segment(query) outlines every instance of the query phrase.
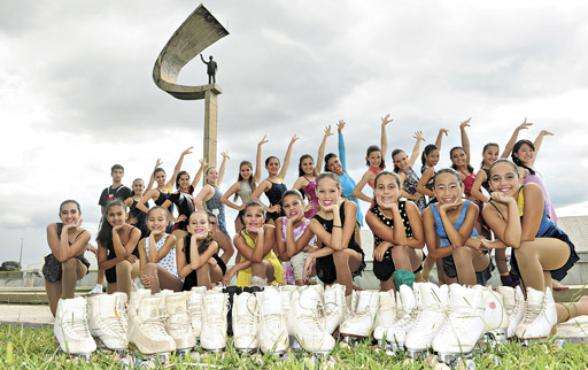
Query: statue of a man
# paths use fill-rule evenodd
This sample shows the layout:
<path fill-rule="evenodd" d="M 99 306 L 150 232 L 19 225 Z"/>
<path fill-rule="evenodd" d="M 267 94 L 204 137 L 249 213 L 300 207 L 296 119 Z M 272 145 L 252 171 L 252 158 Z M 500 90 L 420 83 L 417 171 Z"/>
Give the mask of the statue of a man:
<path fill-rule="evenodd" d="M 203 63 L 207 65 L 208 83 L 211 84 L 216 83 L 215 75 L 218 68 L 218 67 L 217 63 L 213 60 L 213 56 L 211 54 L 209 57 L 209 61 L 207 62 L 202 55 L 201 53 L 200 56 Z"/>

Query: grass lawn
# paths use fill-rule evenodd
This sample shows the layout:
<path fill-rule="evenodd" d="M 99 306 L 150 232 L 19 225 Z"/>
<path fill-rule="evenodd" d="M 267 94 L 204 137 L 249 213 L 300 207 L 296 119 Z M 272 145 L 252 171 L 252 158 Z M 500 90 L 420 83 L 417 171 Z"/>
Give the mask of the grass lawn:
<path fill-rule="evenodd" d="M 0 324 L 0 369 L 111 369 L 124 368 L 123 364 L 117 361 L 112 353 L 100 351 L 96 352 L 89 363 L 70 358 L 64 354 L 59 352 L 50 327 L 34 328 L 25 328 Z M 509 343 L 498 347 L 493 350 L 480 351 L 474 358 L 477 369 L 588 369 L 588 344 L 565 344 L 562 348 L 552 341 L 546 341 L 523 347 L 517 343 Z M 270 356 L 254 355 L 240 355 L 230 346 L 223 354 L 197 354 L 191 358 L 172 357 L 166 368 L 181 369 L 195 368 L 226 369 L 254 369 L 261 368 L 309 369 L 317 366 L 308 355 L 298 352 L 289 354 L 288 359 L 278 359 Z M 321 368 L 345 369 L 429 369 L 434 363 L 431 359 L 420 361 L 413 361 L 400 354 L 392 357 L 385 352 L 366 343 L 350 347 L 338 345 L 328 360 L 321 362 Z"/>

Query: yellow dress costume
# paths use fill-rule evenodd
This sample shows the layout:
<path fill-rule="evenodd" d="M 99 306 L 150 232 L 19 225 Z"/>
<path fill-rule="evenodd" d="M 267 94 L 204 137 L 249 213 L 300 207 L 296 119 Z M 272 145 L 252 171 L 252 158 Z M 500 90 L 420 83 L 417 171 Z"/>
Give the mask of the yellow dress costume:
<path fill-rule="evenodd" d="M 274 269 L 274 283 L 280 284 L 284 284 L 284 273 L 280 262 L 273 250 L 271 250 L 264 258 L 264 260 L 270 262 Z M 251 267 L 241 270 L 237 274 L 237 286 L 242 287 L 247 287 L 251 285 Z M 255 247 L 255 240 L 249 234 L 246 230 L 242 230 L 240 234 L 245 241 L 246 245 L 252 249 L 256 248 Z M 244 260 L 243 256 L 239 262 Z"/>

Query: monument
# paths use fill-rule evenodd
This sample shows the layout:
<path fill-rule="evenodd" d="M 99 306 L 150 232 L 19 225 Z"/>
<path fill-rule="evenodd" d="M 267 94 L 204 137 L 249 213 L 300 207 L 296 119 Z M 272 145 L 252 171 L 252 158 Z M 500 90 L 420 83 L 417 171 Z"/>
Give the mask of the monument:
<path fill-rule="evenodd" d="M 209 73 L 209 84 L 193 86 L 189 86 L 177 84 L 178 77 L 182 68 L 205 49 L 220 39 L 230 34 L 203 5 L 199 5 L 178 28 L 164 47 L 156 60 L 153 71 L 153 78 L 156 85 L 161 89 L 178 99 L 185 100 L 205 100 L 203 147 L 203 158 L 211 166 L 216 166 L 217 138 L 217 96 L 223 92 Z M 216 74 L 216 61 L 214 70 Z"/>

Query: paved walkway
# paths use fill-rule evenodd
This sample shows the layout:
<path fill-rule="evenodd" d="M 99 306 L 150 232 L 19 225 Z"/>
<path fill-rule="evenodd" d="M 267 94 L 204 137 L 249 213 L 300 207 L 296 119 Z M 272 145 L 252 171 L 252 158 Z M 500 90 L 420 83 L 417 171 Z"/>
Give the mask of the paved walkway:
<path fill-rule="evenodd" d="M 53 324 L 54 320 L 49 308 L 47 305 L 0 305 L 0 323 L 5 323 L 22 324 L 26 326 L 49 325 Z"/>

